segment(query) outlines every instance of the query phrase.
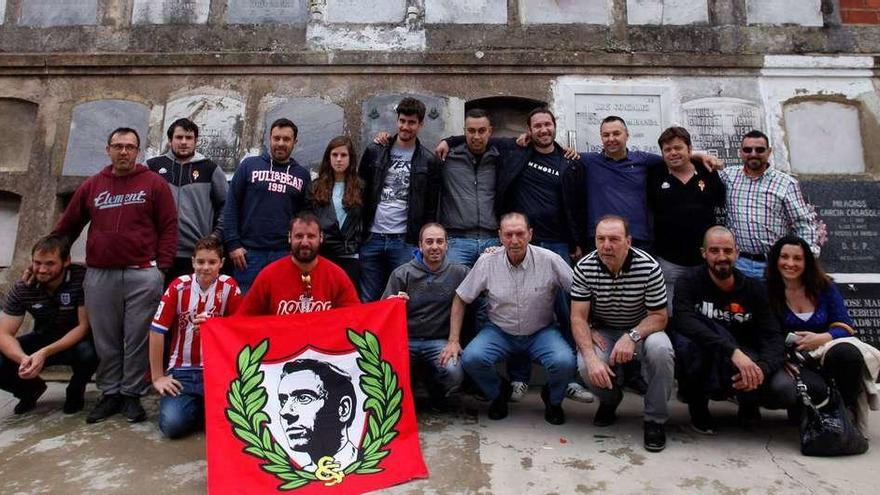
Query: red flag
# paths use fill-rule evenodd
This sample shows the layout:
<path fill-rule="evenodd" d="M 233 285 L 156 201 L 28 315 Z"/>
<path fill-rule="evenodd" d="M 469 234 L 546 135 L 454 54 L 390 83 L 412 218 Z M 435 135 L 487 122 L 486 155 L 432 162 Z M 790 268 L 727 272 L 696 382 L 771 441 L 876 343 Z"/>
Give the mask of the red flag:
<path fill-rule="evenodd" d="M 376 303 L 307 314 L 287 316 L 212 318 L 201 327 L 204 352 L 208 485 L 210 494 L 287 492 L 295 495 L 317 493 L 365 493 L 428 475 L 419 446 L 418 433 L 410 387 L 405 301 L 396 299 Z"/>

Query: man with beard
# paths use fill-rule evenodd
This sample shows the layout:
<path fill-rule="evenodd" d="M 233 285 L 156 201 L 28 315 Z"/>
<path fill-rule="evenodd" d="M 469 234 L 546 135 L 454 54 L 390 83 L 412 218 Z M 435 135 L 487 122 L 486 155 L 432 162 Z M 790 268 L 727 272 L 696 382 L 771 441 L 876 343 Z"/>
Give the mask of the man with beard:
<path fill-rule="evenodd" d="M 574 268 L 571 295 L 572 299 L 571 324 L 578 351 L 579 372 L 588 382 L 592 391 L 601 401 L 592 423 L 601 427 L 612 425 L 617 419 L 616 410 L 623 397 L 622 391 L 623 365 L 635 360 L 640 361 L 642 374 L 647 385 L 644 401 L 644 448 L 657 453 L 666 447 L 665 424 L 668 418 L 667 402 L 670 397 L 674 379 L 673 347 L 664 330 L 667 322 L 665 282 L 659 264 L 643 250 L 633 247 L 627 220 L 614 214 L 601 218 L 595 228 L 595 250 L 580 260 Z"/>
<path fill-rule="evenodd" d="M 727 190 L 728 225 L 735 236 L 737 246 L 741 249 L 736 267 L 748 276 L 763 279 L 769 250 L 778 239 L 788 234 L 794 234 L 806 240 L 814 254 L 818 257 L 820 251 L 814 213 L 804 199 L 798 181 L 790 175 L 770 167 L 769 159 L 771 151 L 767 135 L 754 129 L 743 136 L 740 152 L 744 165 L 740 167 L 729 167 L 720 172 L 720 176 Z"/>
<path fill-rule="evenodd" d="M 421 228 L 425 223 L 436 220 L 436 216 L 440 185 L 440 163 L 430 151 L 422 145 L 417 137 L 422 127 L 427 108 L 421 101 L 408 97 L 402 99 L 396 107 L 398 133 L 390 138 L 387 145 L 372 144 L 365 150 L 357 171 L 364 181 L 363 232 L 365 239 L 359 254 L 361 266 L 360 294 L 364 302 L 371 302 L 379 299 L 390 274 L 394 269 L 410 260 Z"/>
<path fill-rule="evenodd" d="M 247 292 L 257 275 L 266 265 L 288 254 L 287 237 L 291 219 L 305 207 L 311 179 L 308 171 L 296 162 L 291 155 L 297 140 L 298 129 L 292 121 L 282 118 L 273 122 L 270 128 L 270 151 L 257 156 L 245 158 L 239 165 L 231 181 L 224 211 L 223 234 L 229 256 L 234 264 L 233 276 L 243 293 Z"/>
<path fill-rule="evenodd" d="M 357 294 L 349 277 L 341 268 L 318 254 L 323 239 L 317 217 L 312 212 L 301 212 L 291 221 L 289 237 L 291 255 L 278 260 L 265 267 L 258 275 L 236 314 L 249 315 L 282 315 L 320 311 L 359 304 Z"/>
<path fill-rule="evenodd" d="M 84 300 L 83 283 L 86 267 L 70 263 L 70 245 L 68 239 L 55 235 L 49 235 L 37 241 L 33 248 L 31 269 L 35 283 L 16 282 L 7 294 L 3 310 L 0 314 L 0 388 L 13 394 L 19 401 L 12 412 L 22 414 L 34 408 L 37 400 L 48 388 L 39 375 L 45 365 L 71 365 L 73 375 L 67 388 L 63 411 L 67 415 L 83 409 L 85 388 L 97 366 L 97 357 L 89 331 L 89 325 Z M 22 325 L 27 312 L 35 319 L 33 332 L 15 338 L 16 334 Z"/>
<path fill-rule="evenodd" d="M 168 183 L 177 206 L 178 216 L 178 239 L 177 250 L 173 265 L 165 274 L 166 285 L 179 276 L 192 273 L 192 264 L 193 248 L 199 240 L 209 235 L 219 236 L 221 229 L 221 214 L 226 200 L 227 190 L 227 179 L 222 169 L 211 160 L 196 151 L 199 133 L 199 127 L 186 117 L 174 121 L 168 128 L 169 149 L 166 154 L 149 159 L 146 164 L 150 169 L 163 177 Z"/>
<path fill-rule="evenodd" d="M 448 342 L 450 313 L 455 290 L 468 274 L 468 268 L 464 265 L 450 262 L 447 258 L 448 240 L 445 228 L 437 223 L 428 223 L 421 230 L 419 238 L 419 250 L 410 262 L 399 267 L 392 272 L 382 298 L 399 297 L 407 299 L 407 312 L 410 362 L 425 365 L 430 373 L 428 388 L 432 406 L 442 408 L 448 405 L 449 397 L 458 390 L 463 379 L 463 372 L 458 359 L 442 359 L 441 354 Z"/>
<path fill-rule="evenodd" d="M 796 404 L 795 383 L 783 368 L 784 344 L 778 321 L 771 312 L 764 286 L 758 280 L 745 276 L 735 266 L 738 253 L 733 233 L 725 227 L 715 226 L 706 231 L 701 252 L 705 262 L 705 267 L 677 281 L 671 328 L 675 345 L 680 397 L 688 404 L 693 429 L 701 434 L 714 435 L 717 428 L 708 408 L 709 399 L 722 400 L 735 395 L 739 405 L 738 420 L 746 427 L 760 418 L 759 406 L 775 409 L 792 407 Z M 803 369 L 802 376 L 814 400 L 821 402 L 826 394 L 822 378 Z"/>
<path fill-rule="evenodd" d="M 347 430 L 354 421 L 357 408 L 357 399 L 351 377 L 333 365 L 326 362 L 312 359 L 296 359 L 283 366 L 278 388 L 279 413 L 280 423 L 287 438 L 288 445 L 293 452 L 293 458 L 305 471 L 314 472 L 319 462 L 325 465 L 328 457 L 334 470 L 341 472 L 358 458 L 358 450 L 350 440 Z"/>

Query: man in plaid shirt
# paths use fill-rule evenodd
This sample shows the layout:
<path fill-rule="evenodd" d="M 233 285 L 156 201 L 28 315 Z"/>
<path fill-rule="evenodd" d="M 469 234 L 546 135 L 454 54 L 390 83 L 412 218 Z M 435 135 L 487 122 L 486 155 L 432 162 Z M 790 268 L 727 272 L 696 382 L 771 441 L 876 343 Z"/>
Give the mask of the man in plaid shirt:
<path fill-rule="evenodd" d="M 727 197 L 728 225 L 735 235 L 736 244 L 741 250 L 735 267 L 748 276 L 763 279 L 767 260 L 766 255 L 773 243 L 786 234 L 795 234 L 803 238 L 809 243 L 814 254 L 819 255 L 818 235 L 814 220 L 815 214 L 806 203 L 797 180 L 790 175 L 770 167 L 769 160 L 771 152 L 768 137 L 760 131 L 752 130 L 743 137 L 740 153 L 744 165 L 740 167 L 729 167 L 720 172 L 720 176 L 726 187 Z"/>

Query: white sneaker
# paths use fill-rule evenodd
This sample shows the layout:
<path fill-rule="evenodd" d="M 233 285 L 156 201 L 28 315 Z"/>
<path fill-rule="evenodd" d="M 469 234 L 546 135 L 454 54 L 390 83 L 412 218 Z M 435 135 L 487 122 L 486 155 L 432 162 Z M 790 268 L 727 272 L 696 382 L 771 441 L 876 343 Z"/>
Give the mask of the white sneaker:
<path fill-rule="evenodd" d="M 524 397 L 528 389 L 528 384 L 524 382 L 518 381 L 512 381 L 511 384 L 511 395 L 509 400 L 512 402 L 517 402 L 521 401 Z"/>
<path fill-rule="evenodd" d="M 566 392 L 566 397 L 572 400 L 585 403 L 591 403 L 595 401 L 595 396 L 583 386 L 576 382 L 572 382 L 567 385 Z"/>

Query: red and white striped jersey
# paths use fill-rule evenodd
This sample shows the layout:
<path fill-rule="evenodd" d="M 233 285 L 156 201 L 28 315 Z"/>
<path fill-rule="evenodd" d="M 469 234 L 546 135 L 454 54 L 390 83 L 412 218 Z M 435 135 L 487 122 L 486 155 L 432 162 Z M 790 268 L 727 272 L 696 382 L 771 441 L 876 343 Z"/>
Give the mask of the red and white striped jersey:
<path fill-rule="evenodd" d="M 175 279 L 166 290 L 158 307 L 151 326 L 151 331 L 163 334 L 172 331 L 171 352 L 168 369 L 179 368 L 202 368 L 200 332 L 192 323 L 194 317 L 205 312 L 211 317 L 226 316 L 234 313 L 242 299 L 241 292 L 233 278 L 221 274 L 216 281 L 204 291 L 195 280 L 195 275 L 184 275 Z"/>

